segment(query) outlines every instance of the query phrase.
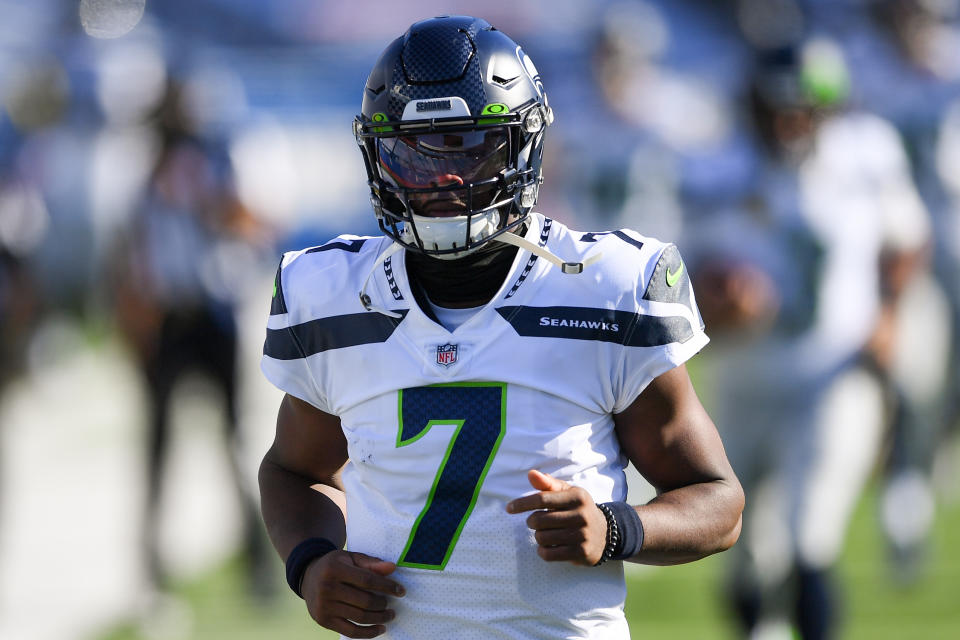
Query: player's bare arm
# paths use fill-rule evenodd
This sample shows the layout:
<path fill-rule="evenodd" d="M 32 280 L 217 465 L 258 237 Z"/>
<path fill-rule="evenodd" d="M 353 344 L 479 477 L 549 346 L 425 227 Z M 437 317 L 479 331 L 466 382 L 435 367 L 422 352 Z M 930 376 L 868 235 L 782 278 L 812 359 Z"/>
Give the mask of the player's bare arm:
<path fill-rule="evenodd" d="M 655 379 L 625 411 L 614 416 L 618 437 L 627 456 L 658 492 L 658 496 L 646 505 L 635 507 L 643 526 L 643 542 L 641 550 L 628 560 L 649 564 L 677 564 L 692 561 L 731 547 L 739 536 L 744 498 L 742 490 L 726 458 L 719 435 L 696 395 L 685 368 L 681 365 Z M 532 469 L 528 475 L 530 484 L 540 492 L 511 501 L 506 508 L 512 513 L 532 511 L 526 523 L 535 533 L 539 555 L 547 561 L 567 561 L 592 566 L 600 560 L 607 542 L 607 521 L 587 491 Z"/>
<path fill-rule="evenodd" d="M 323 412 L 292 396 L 286 394 L 279 409 L 275 440 L 262 461 L 259 477 L 263 515 L 271 541 L 284 560 L 304 540 L 324 537 L 339 548 L 311 561 L 303 575 L 301 591 L 310 614 L 318 624 L 352 638 L 373 638 L 385 632 L 385 624 L 395 617 L 387 596 L 403 596 L 403 586 L 388 577 L 396 568 L 396 564 L 363 554 L 341 550 L 345 541 L 345 504 L 339 472 L 347 461 L 347 446 L 337 417 Z"/>
<path fill-rule="evenodd" d="M 930 259 L 929 247 L 924 245 L 916 248 L 899 250 L 885 249 L 880 257 L 880 302 L 872 333 L 864 348 L 864 354 L 884 375 L 888 374 L 893 364 L 895 345 L 897 333 L 897 313 L 901 298 L 916 275 L 921 272 Z"/>
<path fill-rule="evenodd" d="M 628 560 L 639 563 L 665 565 L 689 562 L 729 548 L 739 537 L 744 499 L 743 491 L 728 461 L 720 438 L 712 421 L 699 401 L 685 367 L 681 365 L 657 377 L 625 411 L 614 415 L 617 433 L 623 451 L 641 474 L 656 488 L 658 495 L 646 505 L 635 507 L 643 526 L 644 535 L 642 549 Z"/>

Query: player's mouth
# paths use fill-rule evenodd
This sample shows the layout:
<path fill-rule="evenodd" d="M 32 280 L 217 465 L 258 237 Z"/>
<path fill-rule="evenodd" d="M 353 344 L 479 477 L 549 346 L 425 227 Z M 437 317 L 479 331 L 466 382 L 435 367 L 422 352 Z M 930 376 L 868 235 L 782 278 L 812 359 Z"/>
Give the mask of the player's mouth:
<path fill-rule="evenodd" d="M 458 199 L 435 199 L 423 203 L 418 207 L 420 215 L 438 218 L 452 217 L 457 216 L 464 215 L 467 209 L 464 203 Z"/>

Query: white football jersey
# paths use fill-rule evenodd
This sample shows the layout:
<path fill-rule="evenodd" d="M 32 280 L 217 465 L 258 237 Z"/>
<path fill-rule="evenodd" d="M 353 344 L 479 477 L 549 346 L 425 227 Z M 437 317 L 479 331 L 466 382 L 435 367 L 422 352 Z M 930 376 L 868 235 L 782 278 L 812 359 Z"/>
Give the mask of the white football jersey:
<path fill-rule="evenodd" d="M 569 274 L 521 249 L 506 280 L 492 300 L 452 333 L 433 320 L 416 303 L 407 278 L 403 252 L 379 259 L 392 242 L 387 238 L 341 236 L 323 246 L 285 254 L 279 270 L 261 366 L 267 378 L 284 391 L 340 418 L 351 458 L 343 476 L 347 499 L 347 548 L 398 563 L 395 578 L 406 587 L 407 595 L 392 602 L 398 613 L 384 637 L 393 639 L 456 638 L 490 639 L 627 638 L 628 632 L 622 609 L 626 593 L 621 562 L 591 568 L 541 560 L 525 514 L 507 514 L 506 502 L 532 492 L 526 472 L 534 468 L 588 490 L 596 502 L 625 499 L 624 459 L 615 434 L 612 414 L 627 408 L 652 379 L 689 359 L 707 343 L 688 275 L 675 247 L 626 230 L 600 233 L 577 232 L 535 213 L 525 237 L 568 261 L 581 261 L 600 251 L 603 257 L 579 274 Z M 358 295 L 370 270 L 374 272 L 367 290 L 376 305 L 399 314 L 397 318 L 363 308 Z"/>
<path fill-rule="evenodd" d="M 731 412 L 722 422 L 736 423 L 759 402 L 770 403 L 792 413 L 812 407 L 812 399 L 840 372 L 855 362 L 876 327 L 881 301 L 880 266 L 884 252 L 919 251 L 930 236 L 930 217 L 911 179 L 909 162 L 896 130 L 888 122 L 867 113 L 849 113 L 828 118 L 818 129 L 813 149 L 797 168 L 773 165 L 759 176 L 753 206 L 715 212 L 695 230 L 705 240 L 705 254 L 754 265 L 772 279 L 780 304 L 776 323 L 767 331 L 759 329 L 729 341 L 717 341 L 711 354 L 724 374 L 716 377 L 717 414 Z"/>

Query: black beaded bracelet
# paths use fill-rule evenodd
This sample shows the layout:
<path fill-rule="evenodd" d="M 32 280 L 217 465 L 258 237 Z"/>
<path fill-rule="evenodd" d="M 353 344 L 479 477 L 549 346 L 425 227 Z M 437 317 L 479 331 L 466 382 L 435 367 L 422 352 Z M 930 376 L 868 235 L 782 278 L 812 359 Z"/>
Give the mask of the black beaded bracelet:
<path fill-rule="evenodd" d="M 629 558 L 638 553 L 642 546 L 644 535 L 642 522 L 636 510 L 626 502 L 617 501 L 597 504 L 607 521 L 607 542 L 602 556 L 595 567 L 609 560 L 621 560 Z"/>
<path fill-rule="evenodd" d="M 620 539 L 619 529 L 616 518 L 613 512 L 607 504 L 596 504 L 597 508 L 602 512 L 606 520 L 607 527 L 606 536 L 606 543 L 600 559 L 596 562 L 594 566 L 600 566 L 612 558 L 618 550 Z"/>
<path fill-rule="evenodd" d="M 301 588 L 304 575 L 308 566 L 313 560 L 339 548 L 336 544 L 327 539 L 319 537 L 305 539 L 297 545 L 286 558 L 286 579 L 289 586 L 299 597 L 303 598 Z"/>

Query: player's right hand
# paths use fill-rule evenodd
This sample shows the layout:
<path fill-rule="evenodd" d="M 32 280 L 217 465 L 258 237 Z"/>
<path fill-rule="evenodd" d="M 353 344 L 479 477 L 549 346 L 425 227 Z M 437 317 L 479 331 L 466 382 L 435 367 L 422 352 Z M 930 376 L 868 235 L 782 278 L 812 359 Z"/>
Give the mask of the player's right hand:
<path fill-rule="evenodd" d="M 396 564 L 360 553 L 340 550 L 328 553 L 310 563 L 304 575 L 301 590 L 311 617 L 320 625 L 350 638 L 373 638 L 386 632 L 385 624 L 394 619 L 396 613 L 389 608 L 387 596 L 402 597 L 405 591 L 402 585 L 386 577 L 396 569 Z"/>

